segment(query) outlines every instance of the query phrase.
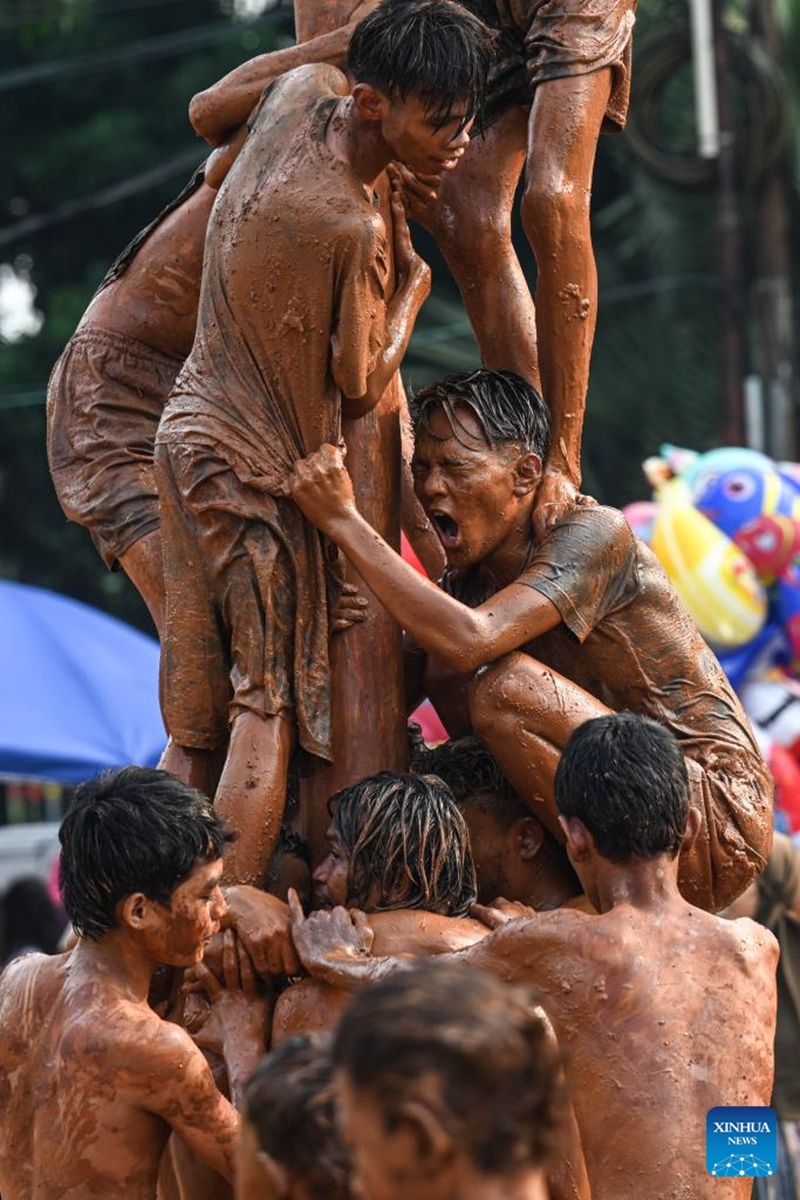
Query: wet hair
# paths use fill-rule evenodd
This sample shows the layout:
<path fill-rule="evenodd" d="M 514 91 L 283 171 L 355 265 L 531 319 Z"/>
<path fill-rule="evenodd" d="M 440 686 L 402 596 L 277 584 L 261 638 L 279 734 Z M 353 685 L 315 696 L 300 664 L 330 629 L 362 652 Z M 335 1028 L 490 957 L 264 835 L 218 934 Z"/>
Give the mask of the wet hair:
<path fill-rule="evenodd" d="M 508 782 L 490 753 L 476 736 L 470 736 L 444 742 L 434 747 L 423 746 L 416 748 L 412 760 L 412 769 L 416 772 L 438 776 L 450 789 L 461 811 L 473 806 L 490 814 L 502 829 L 506 830 L 518 820 L 532 815 L 530 808 L 519 798 Z"/>
<path fill-rule="evenodd" d="M 544 462 L 550 443 L 550 419 L 548 410 L 538 391 L 523 378 L 514 372 L 481 369 L 449 376 L 433 383 L 413 396 L 409 404 L 415 436 L 422 430 L 432 436 L 429 423 L 432 415 L 437 409 L 443 409 L 457 438 L 464 427 L 458 416 L 458 408 L 467 408 L 478 422 L 489 446 L 494 449 L 510 444 L 534 453 Z"/>
<path fill-rule="evenodd" d="M 464 915 L 476 900 L 477 888 L 467 826 L 448 787 L 436 776 L 405 774 L 387 771 L 365 779 L 333 796 L 329 803 L 333 830 L 349 858 L 348 901 L 363 908 L 368 905 L 372 911 L 415 908 L 451 916 Z M 379 892 L 378 903 L 369 902 L 376 886 Z"/>
<path fill-rule="evenodd" d="M 174 890 L 189 877 L 199 862 L 215 862 L 235 835 L 216 814 L 207 798 L 165 771 L 131 766 L 102 775 L 78 787 L 59 831 L 61 846 L 60 883 L 65 910 L 77 933 L 97 941 L 117 925 L 115 910 L 117 903 L 136 891 L 168 907 Z"/>
<path fill-rule="evenodd" d="M 333 1087 L 333 1066 L 330 1056 L 331 1036 L 303 1034 L 288 1039 L 260 1062 L 246 1084 L 243 1097 L 243 1114 L 257 1135 L 261 1149 L 306 1186 L 313 1200 L 350 1200 L 352 1194 L 349 1185 L 350 1165 L 345 1146 L 336 1127 Z"/>
<path fill-rule="evenodd" d="M 343 1013 L 334 1041 L 333 1058 L 355 1090 L 363 1089 L 377 1105 L 388 1130 L 401 1117 L 403 1103 L 420 1097 L 420 1082 L 434 1074 L 438 1083 L 440 1105 L 436 1112 L 457 1144 L 484 1173 L 504 1175 L 541 1166 L 549 1157 L 560 1122 L 562 1098 L 558 1054 L 554 1039 L 530 989 L 506 984 L 492 975 L 460 965 L 432 962 L 395 974 L 356 995 Z"/>
<path fill-rule="evenodd" d="M 630 713 L 620 713 L 589 720 L 570 736 L 555 775 L 555 800 L 561 815 L 579 818 L 593 837 L 599 854 L 613 862 L 624 862 L 634 858 L 675 857 L 680 849 L 689 811 L 689 781 L 683 755 L 671 731 L 651 719 Z"/>
<path fill-rule="evenodd" d="M 389 96 L 404 99 L 412 94 L 420 98 L 439 127 L 447 121 L 454 106 L 461 101 L 466 105 L 465 125 L 473 116 L 481 116 L 485 99 L 487 75 L 494 56 L 495 35 L 479 18 L 451 0 L 385 0 L 357 25 L 350 40 L 346 68 L 351 80 L 371 85 Z"/>

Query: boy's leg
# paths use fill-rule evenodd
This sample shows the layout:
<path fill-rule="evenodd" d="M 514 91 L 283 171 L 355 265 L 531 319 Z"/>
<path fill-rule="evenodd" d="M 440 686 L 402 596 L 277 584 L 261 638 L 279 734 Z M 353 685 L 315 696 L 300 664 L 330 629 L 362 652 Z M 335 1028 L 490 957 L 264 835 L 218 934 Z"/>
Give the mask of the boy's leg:
<path fill-rule="evenodd" d="M 608 715 L 612 711 L 578 686 L 529 655 L 514 653 L 481 670 L 470 684 L 469 700 L 472 727 L 490 752 L 513 788 L 550 832 L 563 842 L 554 797 L 554 777 L 561 755 L 572 732 L 587 720 Z"/>
<path fill-rule="evenodd" d="M 484 133 L 475 135 L 458 167 L 443 179 L 436 208 L 427 221 L 458 285 L 476 337 L 484 365 L 491 369 L 511 369 L 539 386 L 534 300 L 511 241 L 511 217 L 516 189 L 524 166 L 528 111 L 516 105 L 499 117 Z"/>
<path fill-rule="evenodd" d="M 159 640 L 163 638 L 165 621 L 166 599 L 162 555 L 161 530 L 155 530 L 136 540 L 120 557 L 119 563 L 140 594 L 146 605 L 154 622 Z"/>
<path fill-rule="evenodd" d="M 293 723 L 281 715 L 265 716 L 249 711 L 239 711 L 233 719 L 228 753 L 215 798 L 215 809 L 240 835 L 225 853 L 225 883 L 244 883 L 258 886 L 262 884 L 275 848 L 285 808 L 288 769 L 294 742 Z"/>
<path fill-rule="evenodd" d="M 470 708 L 473 728 L 497 762 L 510 784 L 550 831 L 562 842 L 554 795 L 554 778 L 560 757 L 572 732 L 586 721 L 613 711 L 575 684 L 528 655 L 515 652 L 478 673 L 470 685 Z M 686 757 L 691 802 L 702 818 L 697 838 L 682 849 L 679 883 L 683 897 L 700 907 L 713 910 L 731 903 L 765 865 L 771 838 L 771 784 L 765 768 L 755 760 L 742 764 L 738 775 L 727 768 L 723 752 L 717 774 L 704 769 L 698 762 Z"/>
<path fill-rule="evenodd" d="M 580 483 L 580 438 L 597 314 L 597 276 L 590 229 L 591 187 L 597 144 L 612 88 L 612 69 L 608 67 L 588 74 L 549 80 L 538 85 L 531 110 L 525 190 L 522 202 L 523 224 L 537 260 L 536 317 L 542 392 L 554 418 L 554 448 L 564 441 L 573 482 Z"/>

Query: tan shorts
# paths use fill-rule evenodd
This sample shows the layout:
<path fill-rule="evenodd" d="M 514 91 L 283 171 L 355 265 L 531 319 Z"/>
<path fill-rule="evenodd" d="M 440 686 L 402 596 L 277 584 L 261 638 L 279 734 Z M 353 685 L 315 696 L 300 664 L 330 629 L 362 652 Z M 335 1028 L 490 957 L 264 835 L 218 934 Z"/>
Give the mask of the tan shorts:
<path fill-rule="evenodd" d="M 486 124 L 514 105 L 530 106 L 536 86 L 545 81 L 591 73 L 609 67 L 612 71 L 612 86 L 602 128 L 604 132 L 621 131 L 625 126 L 630 94 L 632 36 L 637 0 L 461 0 L 462 4 L 498 32 L 497 58 L 490 71 L 486 110 Z"/>
<path fill-rule="evenodd" d="M 244 710 L 265 717 L 282 715 L 297 723 L 299 745 L 314 756 L 330 758 L 330 732 L 327 600 L 318 598 L 312 581 L 301 568 L 307 561 L 298 542 L 319 536 L 290 500 L 272 496 L 242 483 L 216 449 L 202 445 L 157 445 L 155 463 L 161 504 L 163 561 L 167 592 L 166 628 L 162 644 L 162 705 L 165 722 L 177 744 L 191 748 L 216 749 L 227 745 L 230 720 Z"/>
<path fill-rule="evenodd" d="M 154 440 L 161 414 L 182 362 L 126 336 L 90 326 L 74 335 L 52 370 L 48 388 L 47 413 L 47 452 L 56 493 L 66 516 L 89 531 L 107 567 L 115 570 L 121 557 L 135 541 L 159 527 L 159 509 L 153 466 Z"/>

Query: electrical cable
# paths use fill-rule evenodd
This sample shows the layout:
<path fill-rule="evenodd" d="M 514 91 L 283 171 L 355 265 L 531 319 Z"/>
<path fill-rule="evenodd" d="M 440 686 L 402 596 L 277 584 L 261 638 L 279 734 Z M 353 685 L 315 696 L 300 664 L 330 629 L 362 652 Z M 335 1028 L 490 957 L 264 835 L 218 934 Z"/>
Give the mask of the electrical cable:
<path fill-rule="evenodd" d="M 208 46 L 254 31 L 261 31 L 273 28 L 278 24 L 274 13 L 270 16 L 256 19 L 244 26 L 231 22 L 217 22 L 157 37 L 136 41 L 125 47 L 104 51 L 94 55 L 84 55 L 71 58 L 53 60 L 0 73 L 0 92 L 7 91 L 67 75 L 105 69 L 126 63 L 146 61 Z"/>
<path fill-rule="evenodd" d="M 208 147 L 203 143 L 171 159 L 167 162 L 121 182 L 99 190 L 86 197 L 65 201 L 49 213 L 32 215 L 24 218 L 4 230 L 0 230 L 0 247 L 65 222 L 82 213 L 100 209 L 147 190 L 176 174 L 193 170 L 208 152 Z"/>
<path fill-rule="evenodd" d="M 653 174 L 676 186 L 692 188 L 709 185 L 716 176 L 717 162 L 671 144 L 664 132 L 667 91 L 677 75 L 691 67 L 692 49 L 688 28 L 660 35 L 636 50 L 633 75 L 631 105 L 625 138 L 634 154 Z M 737 173 L 748 188 L 753 188 L 787 150 L 791 129 L 786 81 L 778 65 L 759 40 L 725 30 L 723 34 L 729 53 L 735 98 L 742 110 L 741 120 L 737 121 L 735 148 Z"/>

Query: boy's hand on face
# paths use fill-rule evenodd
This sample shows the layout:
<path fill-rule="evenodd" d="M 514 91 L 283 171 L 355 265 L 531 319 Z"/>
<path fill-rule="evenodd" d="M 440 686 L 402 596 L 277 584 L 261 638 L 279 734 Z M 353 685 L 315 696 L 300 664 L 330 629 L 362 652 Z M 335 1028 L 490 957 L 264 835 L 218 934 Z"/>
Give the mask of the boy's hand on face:
<path fill-rule="evenodd" d="M 192 1036 L 201 1048 L 223 1054 L 227 1043 L 236 1044 L 249 1037 L 258 1042 L 263 1039 L 269 1008 L 269 1000 L 259 992 L 255 970 L 247 952 L 232 930 L 228 929 L 222 934 L 221 979 L 202 962 L 186 972 L 183 988 L 188 995 L 200 992 L 207 996 L 209 1003 L 208 1017 L 201 1027 L 192 1029 Z"/>
<path fill-rule="evenodd" d="M 294 943 L 303 965 L 311 976 L 337 986 L 345 986 L 358 980 L 369 957 L 374 939 L 374 933 L 365 914 L 359 910 L 340 907 L 313 913 L 306 919 L 295 890 L 290 889 L 288 896 L 291 911 Z"/>
<path fill-rule="evenodd" d="M 403 193 L 399 182 L 395 175 L 392 179 L 391 201 L 394 241 L 394 261 L 397 292 L 412 289 L 420 295 L 423 301 L 429 295 L 431 286 L 431 269 L 418 254 L 414 248 L 407 222 Z"/>
<path fill-rule="evenodd" d="M 328 533 L 337 520 L 346 519 L 357 513 L 352 483 L 344 463 L 344 451 L 342 447 L 324 444 L 319 450 L 296 462 L 287 483 L 288 493 L 308 519 L 322 531 Z"/>
<path fill-rule="evenodd" d="M 414 219 L 428 232 L 436 237 L 439 221 L 438 195 L 442 180 L 442 175 L 425 175 L 417 174 L 401 163 L 391 163 L 387 169 L 393 191 L 398 191 L 402 199 L 407 217 Z"/>
<path fill-rule="evenodd" d="M 535 506 L 531 518 L 536 541 L 542 541 L 551 527 L 577 506 L 591 506 L 597 504 L 594 499 L 579 492 L 572 480 L 563 472 L 546 467 L 536 492 Z"/>

